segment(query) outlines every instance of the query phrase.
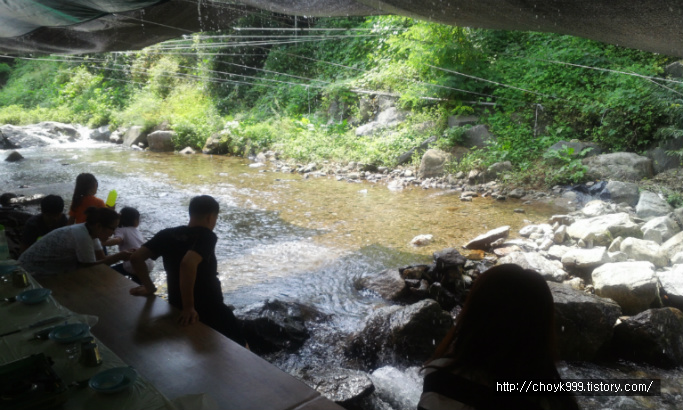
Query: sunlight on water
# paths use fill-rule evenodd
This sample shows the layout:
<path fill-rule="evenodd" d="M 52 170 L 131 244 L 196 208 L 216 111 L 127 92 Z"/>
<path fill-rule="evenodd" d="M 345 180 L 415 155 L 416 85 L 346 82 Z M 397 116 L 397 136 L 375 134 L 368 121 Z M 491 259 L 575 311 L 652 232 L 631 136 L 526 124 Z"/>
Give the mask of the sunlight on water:
<path fill-rule="evenodd" d="M 538 223 L 561 211 L 545 207 L 524 205 L 514 200 L 500 202 L 476 197 L 473 202 L 461 202 L 458 195 L 436 190 L 409 189 L 395 192 L 380 184 L 339 182 L 325 178 L 304 178 L 297 174 L 285 174 L 250 168 L 245 160 L 220 156 L 166 154 L 135 151 L 93 142 L 76 142 L 20 151 L 27 160 L 17 163 L 0 162 L 0 192 L 60 194 L 69 204 L 76 176 L 83 171 L 95 174 L 99 181 L 98 197 L 105 198 L 111 189 L 118 190 L 117 208 L 132 206 L 141 211 L 141 233 L 148 238 L 161 229 L 188 223 L 187 208 L 191 197 L 200 194 L 214 195 L 221 203 L 221 214 L 215 231 L 219 239 L 216 250 L 220 277 L 227 302 L 239 307 L 271 298 L 294 300 L 313 306 L 330 317 L 325 323 L 310 323 L 312 337 L 297 354 L 278 358 L 274 363 L 288 372 L 305 365 L 329 365 L 340 361 L 338 342 L 358 329 L 367 314 L 388 303 L 370 292 L 356 289 L 354 282 L 367 273 L 418 263 L 429 263 L 433 252 L 448 247 L 458 247 L 490 229 L 510 224 L 512 236 L 528 221 Z M 415 368 L 401 369 L 389 367 L 376 370 L 372 377 L 377 386 L 377 396 L 396 409 L 414 409 L 419 397 L 421 379 Z M 580 405 L 587 409 L 614 408 L 675 408 L 683 388 L 679 382 L 667 384 L 665 397 L 647 399 L 636 397 L 580 398 Z M 635 366 L 630 368 L 610 369 L 594 365 L 563 365 L 561 375 L 568 378 L 649 377 L 683 381 L 680 371 L 666 371 Z M 425 248 L 414 248 L 408 243 L 418 234 L 432 234 L 435 242 Z M 165 281 L 162 263 L 156 263 L 154 281 L 160 285 Z M 515 208 L 525 208 L 526 214 L 514 213 Z"/>

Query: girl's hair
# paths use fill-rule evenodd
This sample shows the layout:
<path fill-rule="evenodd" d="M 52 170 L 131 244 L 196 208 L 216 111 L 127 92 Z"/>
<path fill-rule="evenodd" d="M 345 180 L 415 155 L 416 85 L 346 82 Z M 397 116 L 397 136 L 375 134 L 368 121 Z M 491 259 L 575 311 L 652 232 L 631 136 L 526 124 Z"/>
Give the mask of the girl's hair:
<path fill-rule="evenodd" d="M 119 218 L 119 214 L 112 209 L 108 208 L 102 208 L 90 207 L 85 210 L 86 218 L 86 224 L 91 226 L 99 223 L 104 226 L 111 227 L 118 225 Z"/>
<path fill-rule="evenodd" d="M 139 211 L 134 208 L 130 207 L 123 207 L 120 212 L 120 216 L 119 227 L 130 227 L 135 226 L 138 221 L 139 221 L 140 215 Z"/>
<path fill-rule="evenodd" d="M 94 175 L 87 173 L 80 173 L 77 177 L 71 205 L 70 209 L 75 211 L 80 205 L 84 197 L 88 195 L 91 190 L 98 185 L 98 182 Z"/>
<path fill-rule="evenodd" d="M 540 274 L 513 264 L 505 264 L 491 267 L 476 280 L 458 317 L 455 326 L 441 343 L 432 359 L 445 358 L 451 359 L 444 368 L 475 372 L 493 381 L 503 379 L 535 378 L 561 379 L 555 366 L 554 311 L 553 297 L 547 284 Z"/>

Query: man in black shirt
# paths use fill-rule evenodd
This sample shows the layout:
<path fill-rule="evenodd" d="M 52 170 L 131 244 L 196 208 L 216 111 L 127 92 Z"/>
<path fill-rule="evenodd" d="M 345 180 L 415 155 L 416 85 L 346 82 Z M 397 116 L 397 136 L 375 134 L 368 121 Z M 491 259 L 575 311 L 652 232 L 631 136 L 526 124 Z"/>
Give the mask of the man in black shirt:
<path fill-rule="evenodd" d="M 169 303 L 182 310 L 178 321 L 182 326 L 190 325 L 200 321 L 242 345 L 246 345 L 239 323 L 231 311 L 223 302 L 223 296 L 220 282 L 218 278 L 215 248 L 217 237 L 213 231 L 217 221 L 219 210 L 219 204 L 212 196 L 204 195 L 192 198 L 189 208 L 190 220 L 188 225 L 164 229 L 143 245 L 131 256 L 130 261 L 135 272 L 142 282 L 142 286 L 131 289 L 130 294 L 141 296 L 153 295 L 156 289 L 151 281 L 145 260 L 163 257 L 163 264 L 166 271 Z"/>

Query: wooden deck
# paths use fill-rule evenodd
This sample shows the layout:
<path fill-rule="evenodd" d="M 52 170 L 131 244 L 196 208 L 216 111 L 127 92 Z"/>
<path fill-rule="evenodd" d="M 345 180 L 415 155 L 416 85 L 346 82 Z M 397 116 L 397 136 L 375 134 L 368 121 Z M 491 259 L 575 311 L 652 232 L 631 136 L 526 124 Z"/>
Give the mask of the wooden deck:
<path fill-rule="evenodd" d="M 38 279 L 42 286 L 51 289 L 55 300 L 74 312 L 99 316 L 99 323 L 92 328 L 92 333 L 124 361 L 137 369 L 139 373 L 170 399 L 187 394 L 207 393 L 224 409 L 332 409 L 339 410 L 343 408 L 323 397 L 316 391 L 210 328 L 200 323 L 182 328 L 175 321 L 178 311 L 160 297 L 132 297 L 128 290 L 136 285 L 106 266 L 101 265 L 71 273 Z"/>

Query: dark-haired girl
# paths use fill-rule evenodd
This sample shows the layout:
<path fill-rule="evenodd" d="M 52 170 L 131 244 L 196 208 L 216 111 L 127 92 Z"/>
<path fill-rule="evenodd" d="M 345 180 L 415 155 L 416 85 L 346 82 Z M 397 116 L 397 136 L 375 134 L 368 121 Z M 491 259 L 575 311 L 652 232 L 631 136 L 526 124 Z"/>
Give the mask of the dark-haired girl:
<path fill-rule="evenodd" d="M 578 410 L 578 406 L 573 396 L 545 394 L 524 396 L 496 391 L 497 383 L 533 381 L 561 382 L 555 363 L 554 324 L 554 306 L 552 294 L 544 278 L 538 273 L 513 264 L 503 264 L 491 268 L 482 274 L 475 282 L 454 327 L 440 344 L 434 356 L 425 367 L 425 381 L 418 409 L 423 410 L 489 410 L 523 409 L 528 410 Z"/>
<path fill-rule="evenodd" d="M 76 224 L 86 222 L 86 216 L 85 212 L 89 207 L 101 208 L 105 208 L 106 206 L 105 202 L 95 196 L 98 189 L 98 182 L 94 175 L 89 173 L 80 173 L 76 179 L 76 183 L 69 212 L 69 225 L 76 223 Z"/>
<path fill-rule="evenodd" d="M 91 207 L 86 210 L 86 223 L 70 225 L 52 231 L 28 248 L 19 258 L 20 265 L 30 272 L 39 275 L 51 275 L 70 271 L 83 267 L 104 263 L 109 265 L 121 261 L 129 259 L 131 252 L 121 252 L 103 257 L 101 241 L 105 241 L 113 234 L 119 223 L 119 214 L 108 208 L 97 208 Z"/>

